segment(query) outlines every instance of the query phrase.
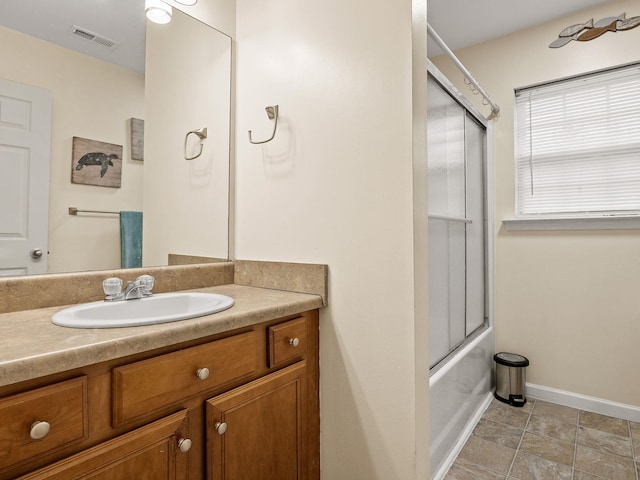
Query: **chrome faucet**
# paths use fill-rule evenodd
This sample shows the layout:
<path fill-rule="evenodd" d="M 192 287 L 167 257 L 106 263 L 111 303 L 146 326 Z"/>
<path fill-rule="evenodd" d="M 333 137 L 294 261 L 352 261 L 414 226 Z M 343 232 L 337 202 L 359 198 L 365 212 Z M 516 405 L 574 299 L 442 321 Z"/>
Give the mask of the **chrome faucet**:
<path fill-rule="evenodd" d="M 154 285 L 154 278 L 150 275 L 141 275 L 134 281 L 128 281 L 123 291 L 122 288 L 122 280 L 118 278 L 109 278 L 103 281 L 103 288 L 105 295 L 105 301 L 122 301 L 147 297 L 149 297 L 153 295 L 151 291 Z"/>

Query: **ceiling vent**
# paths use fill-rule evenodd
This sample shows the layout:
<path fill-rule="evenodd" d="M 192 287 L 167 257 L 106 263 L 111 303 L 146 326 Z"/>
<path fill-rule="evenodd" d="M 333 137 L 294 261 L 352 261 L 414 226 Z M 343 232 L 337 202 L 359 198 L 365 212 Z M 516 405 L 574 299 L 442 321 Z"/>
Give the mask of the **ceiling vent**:
<path fill-rule="evenodd" d="M 100 35 L 90 31 L 90 30 L 80 27 L 74 24 L 71 30 L 72 34 L 89 41 L 91 41 L 109 49 L 114 49 L 118 47 L 120 43 L 116 41 Z"/>

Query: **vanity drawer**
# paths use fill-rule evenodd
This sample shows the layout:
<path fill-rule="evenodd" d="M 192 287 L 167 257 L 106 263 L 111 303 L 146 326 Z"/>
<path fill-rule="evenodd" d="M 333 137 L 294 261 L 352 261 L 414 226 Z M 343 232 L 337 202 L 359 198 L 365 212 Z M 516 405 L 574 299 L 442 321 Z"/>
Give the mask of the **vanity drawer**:
<path fill-rule="evenodd" d="M 40 454 L 65 447 L 69 444 L 88 437 L 87 392 L 87 378 L 84 376 L 0 399 L 0 463 L 0 470 Z M 42 437 L 36 440 L 32 435 L 37 438 L 39 433 Z"/>
<path fill-rule="evenodd" d="M 113 421 L 116 426 L 140 416 L 171 405 L 197 394 L 223 385 L 254 373 L 259 369 L 257 341 L 257 333 L 252 331 L 202 345 L 185 349 L 113 369 Z"/>
<path fill-rule="evenodd" d="M 278 367 L 299 359 L 303 356 L 306 351 L 306 322 L 305 318 L 300 317 L 280 324 L 272 326 L 268 328 L 269 354 L 269 367 L 272 368 Z"/>

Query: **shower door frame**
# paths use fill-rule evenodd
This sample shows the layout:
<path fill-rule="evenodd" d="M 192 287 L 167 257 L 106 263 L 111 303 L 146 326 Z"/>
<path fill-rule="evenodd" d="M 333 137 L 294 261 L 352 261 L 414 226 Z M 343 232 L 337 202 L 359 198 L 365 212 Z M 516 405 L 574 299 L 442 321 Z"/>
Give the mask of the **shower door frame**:
<path fill-rule="evenodd" d="M 464 339 L 462 343 L 453 349 L 433 366 L 429 370 L 430 377 L 446 365 L 448 361 L 475 339 L 488 330 L 493 328 L 494 320 L 494 303 L 493 299 L 494 293 L 494 223 L 493 208 L 494 202 L 493 189 L 493 157 L 494 153 L 493 142 L 493 122 L 486 119 L 481 113 L 430 60 L 427 60 L 427 71 L 442 88 L 477 122 L 486 129 L 484 166 L 483 170 L 484 206 L 486 221 L 484 236 L 485 270 L 485 311 L 487 316 L 484 326 L 479 327 Z"/>
<path fill-rule="evenodd" d="M 492 355 L 495 350 L 494 329 L 494 250 L 495 231 L 494 222 L 493 122 L 485 119 L 479 112 L 429 60 L 428 72 L 473 118 L 486 128 L 484 178 L 486 223 L 485 228 L 485 312 L 487 316 L 484 327 L 480 327 L 457 348 L 453 350 L 432 368 L 428 370 L 429 394 L 430 476 L 431 480 L 442 480 L 473 430 L 481 415 L 493 397 L 492 392 L 494 384 Z M 428 248 L 428 240 L 423 247 Z"/>

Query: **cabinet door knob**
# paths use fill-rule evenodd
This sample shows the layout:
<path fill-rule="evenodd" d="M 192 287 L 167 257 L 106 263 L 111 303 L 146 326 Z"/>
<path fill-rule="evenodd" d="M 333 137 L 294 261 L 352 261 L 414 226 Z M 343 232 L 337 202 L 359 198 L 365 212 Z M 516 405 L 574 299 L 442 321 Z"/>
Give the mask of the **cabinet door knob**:
<path fill-rule="evenodd" d="M 178 446 L 181 452 L 184 453 L 188 452 L 191 449 L 192 445 L 192 441 L 189 439 L 182 438 L 178 440 Z"/>
<path fill-rule="evenodd" d="M 289 339 L 289 344 L 294 347 L 294 348 L 299 346 L 300 342 L 299 338 L 295 337 L 297 338 L 293 338 Z"/>
<path fill-rule="evenodd" d="M 228 426 L 226 423 L 222 422 L 216 422 L 214 425 L 214 429 L 219 435 L 223 435 L 227 430 Z"/>
<path fill-rule="evenodd" d="M 209 376 L 210 372 L 208 368 L 201 368 L 196 371 L 196 373 L 197 377 L 201 380 L 206 380 Z"/>
<path fill-rule="evenodd" d="M 31 425 L 30 432 L 30 437 L 35 440 L 39 440 L 45 437 L 49 433 L 50 429 L 50 423 L 43 421 L 36 421 Z"/>

